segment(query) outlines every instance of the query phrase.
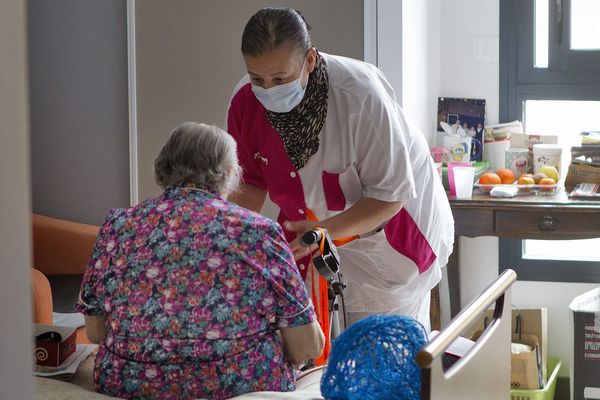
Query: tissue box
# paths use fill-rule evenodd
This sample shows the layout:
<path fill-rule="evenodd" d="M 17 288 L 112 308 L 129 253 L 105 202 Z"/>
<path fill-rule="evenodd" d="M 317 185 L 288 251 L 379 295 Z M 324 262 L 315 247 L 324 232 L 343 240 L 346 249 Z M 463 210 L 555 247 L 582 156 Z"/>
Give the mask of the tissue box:
<path fill-rule="evenodd" d="M 538 144 L 558 144 L 558 136 L 554 135 L 537 135 L 521 133 L 512 133 L 510 137 L 510 147 L 515 148 L 528 148 L 531 153 L 533 150 L 533 145 Z"/>
<path fill-rule="evenodd" d="M 76 328 L 54 325 L 34 324 L 34 330 L 35 350 L 34 350 L 36 365 L 43 366 L 57 367 L 63 363 L 75 350 L 76 346 Z M 54 331 L 59 333 L 62 338 L 61 342 L 39 341 L 35 339 L 38 335 L 50 331 Z"/>

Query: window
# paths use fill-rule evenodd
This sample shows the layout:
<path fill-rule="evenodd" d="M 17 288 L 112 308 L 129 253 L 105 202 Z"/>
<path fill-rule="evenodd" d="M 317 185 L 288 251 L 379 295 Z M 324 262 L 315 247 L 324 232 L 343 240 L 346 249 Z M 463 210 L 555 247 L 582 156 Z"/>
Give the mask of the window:
<path fill-rule="evenodd" d="M 560 143 L 567 149 L 578 141 L 578 133 L 584 130 L 600 130 L 600 26 L 597 22 L 600 11 L 600 0 L 502 0 L 500 6 L 500 121 L 522 120 L 527 133 L 558 134 Z M 600 239 L 561 241 L 500 239 L 500 267 L 509 266 L 517 270 L 520 279 L 529 280 L 587 282 L 600 282 Z M 568 165 L 570 155 L 565 151 L 563 165 Z"/>
<path fill-rule="evenodd" d="M 597 20 L 600 15 L 600 3 L 596 0 L 572 0 L 571 11 L 571 21 L 576 21 L 576 23 L 571 23 L 570 27 L 571 49 L 578 50 L 600 50 L 600 27 Z"/>

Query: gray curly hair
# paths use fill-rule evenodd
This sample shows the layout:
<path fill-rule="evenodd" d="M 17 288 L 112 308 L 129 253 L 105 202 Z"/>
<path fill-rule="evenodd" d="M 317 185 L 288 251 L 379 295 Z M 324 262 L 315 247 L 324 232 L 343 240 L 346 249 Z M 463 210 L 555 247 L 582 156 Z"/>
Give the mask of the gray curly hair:
<path fill-rule="evenodd" d="M 241 169 L 238 163 L 236 151 L 236 142 L 228 133 L 215 126 L 193 122 L 184 122 L 173 130 L 170 137 L 161 150 L 154 163 L 155 175 L 156 182 L 164 188 L 186 181 L 193 183 L 199 187 L 215 191 L 222 195 L 228 194 L 236 190 L 239 186 Z"/>

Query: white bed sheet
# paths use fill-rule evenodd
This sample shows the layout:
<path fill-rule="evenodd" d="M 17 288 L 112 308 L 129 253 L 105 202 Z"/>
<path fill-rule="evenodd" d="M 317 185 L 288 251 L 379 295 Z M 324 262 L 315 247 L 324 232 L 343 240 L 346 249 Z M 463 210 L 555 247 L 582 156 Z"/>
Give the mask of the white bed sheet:
<path fill-rule="evenodd" d="M 117 398 L 96 393 L 93 388 L 93 369 L 94 359 L 91 355 L 81 364 L 77 372 L 70 381 L 65 381 L 48 378 L 34 377 L 35 386 L 34 395 L 34 400 L 74 400 L 87 399 L 92 400 L 115 399 Z M 259 399 L 270 400 L 324 400 L 320 393 L 320 382 L 323 372 L 323 368 L 316 368 L 302 374 L 297 381 L 297 389 L 293 392 L 258 392 L 250 393 L 234 397 L 232 400 Z"/>

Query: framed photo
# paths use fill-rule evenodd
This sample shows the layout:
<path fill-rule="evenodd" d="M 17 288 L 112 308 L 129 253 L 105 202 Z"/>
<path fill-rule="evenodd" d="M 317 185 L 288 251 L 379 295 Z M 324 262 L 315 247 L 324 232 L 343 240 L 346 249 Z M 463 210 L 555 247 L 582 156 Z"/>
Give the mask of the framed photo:
<path fill-rule="evenodd" d="M 465 131 L 466 135 L 479 139 L 480 143 L 483 143 L 483 138 L 485 122 L 485 99 L 454 98 L 444 97 L 438 97 L 437 128 L 437 132 L 444 132 L 439 122 L 446 122 L 456 131 L 459 126 Z M 477 160 L 481 160 L 481 155 Z"/>
<path fill-rule="evenodd" d="M 446 121 L 444 122 L 446 122 L 450 125 L 456 124 L 459 119 L 460 121 L 460 117 L 459 114 L 455 114 L 451 113 L 453 114 L 447 114 Z"/>

